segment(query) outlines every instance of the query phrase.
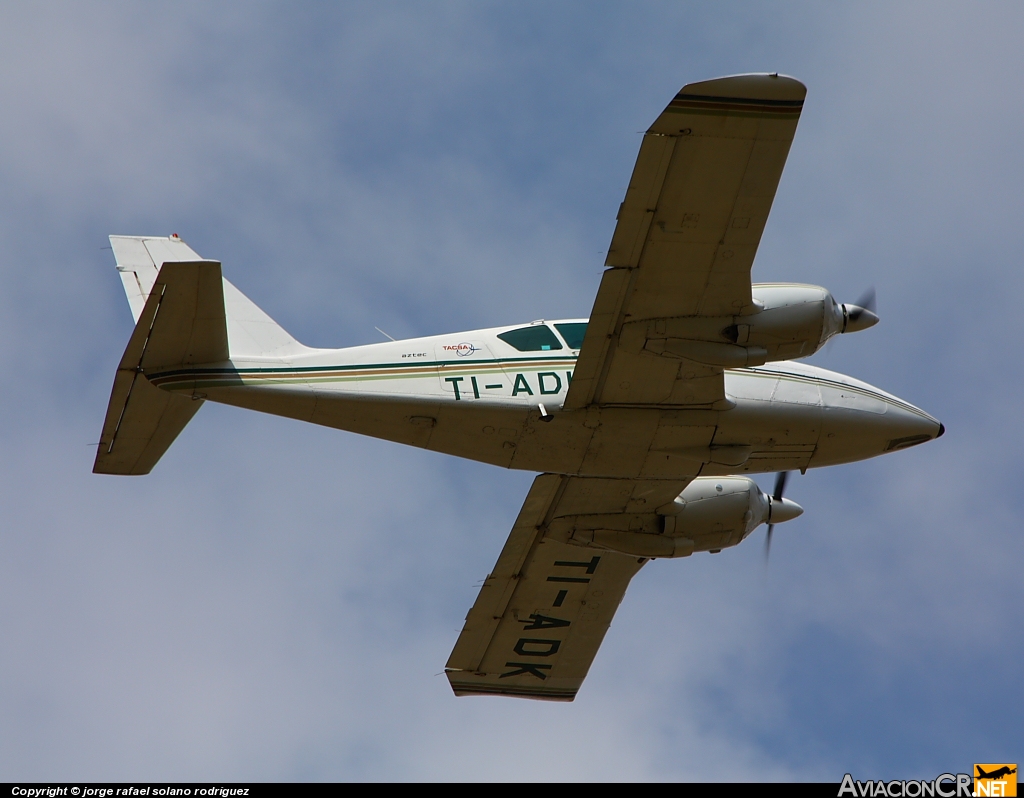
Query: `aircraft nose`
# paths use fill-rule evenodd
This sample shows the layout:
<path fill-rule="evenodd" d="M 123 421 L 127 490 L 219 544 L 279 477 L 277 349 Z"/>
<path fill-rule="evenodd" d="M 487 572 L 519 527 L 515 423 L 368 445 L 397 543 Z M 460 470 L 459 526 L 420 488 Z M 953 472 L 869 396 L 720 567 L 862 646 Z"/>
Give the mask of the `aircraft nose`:
<path fill-rule="evenodd" d="M 836 386 L 822 389 L 823 413 L 822 431 L 813 460 L 815 465 L 827 465 L 854 461 L 904 449 L 939 438 L 945 431 L 944 426 L 936 419 L 912 405 L 880 391 L 868 390 L 866 385 L 859 384 L 848 388 Z"/>
<path fill-rule="evenodd" d="M 886 427 L 886 434 L 891 436 L 887 441 L 884 451 L 888 452 L 906 448 L 938 438 L 945 432 L 944 425 L 916 407 L 889 401 L 886 414 L 889 418 Z"/>

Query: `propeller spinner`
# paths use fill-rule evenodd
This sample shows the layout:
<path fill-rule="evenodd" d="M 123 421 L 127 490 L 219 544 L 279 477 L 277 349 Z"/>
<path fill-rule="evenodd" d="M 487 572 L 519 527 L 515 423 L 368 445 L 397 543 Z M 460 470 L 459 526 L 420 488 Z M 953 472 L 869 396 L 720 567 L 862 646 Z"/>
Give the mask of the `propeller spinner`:
<path fill-rule="evenodd" d="M 876 293 L 873 286 L 859 298 L 855 304 L 851 303 L 842 305 L 844 320 L 842 332 L 844 333 L 860 331 L 872 327 L 880 321 L 875 312 L 876 304 Z"/>

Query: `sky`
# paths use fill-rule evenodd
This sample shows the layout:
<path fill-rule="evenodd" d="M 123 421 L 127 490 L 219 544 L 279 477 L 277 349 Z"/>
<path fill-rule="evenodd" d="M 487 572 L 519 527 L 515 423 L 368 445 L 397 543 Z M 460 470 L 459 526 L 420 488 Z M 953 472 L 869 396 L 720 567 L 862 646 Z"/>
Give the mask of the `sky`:
<path fill-rule="evenodd" d="M 812 780 L 924 778 L 1022 758 L 1022 605 L 1020 365 L 1024 170 L 1024 8 L 1018 4 L 878 3 L 42 3 L 0 7 L 0 507 L 0 780 Z M 916 404 L 946 424 L 942 440 L 879 459 L 795 475 L 787 491 L 806 513 L 777 530 L 766 569 L 761 532 L 720 555 L 655 561 L 635 578 L 574 704 L 454 697 L 441 672 L 481 581 L 495 561 L 533 476 L 208 402 L 148 477 L 95 476 L 90 471 L 113 377 L 133 325 L 106 236 L 179 234 L 202 256 L 222 261 L 225 275 L 304 344 L 338 347 L 406 337 L 589 314 L 618 210 L 644 131 L 684 83 L 747 71 L 790 73 L 809 87 L 803 115 L 753 270 L 753 280 L 820 283 L 848 303 L 875 286 L 881 324 L 831 344 L 810 362 L 855 376 Z"/>

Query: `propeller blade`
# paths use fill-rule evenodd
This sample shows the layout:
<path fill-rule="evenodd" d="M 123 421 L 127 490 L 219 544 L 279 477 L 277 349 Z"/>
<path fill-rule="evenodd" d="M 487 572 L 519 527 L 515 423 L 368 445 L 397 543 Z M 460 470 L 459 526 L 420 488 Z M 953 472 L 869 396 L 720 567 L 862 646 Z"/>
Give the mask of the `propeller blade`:
<path fill-rule="evenodd" d="M 876 290 L 872 285 L 854 304 L 869 311 L 875 312 L 876 308 Z"/>
<path fill-rule="evenodd" d="M 843 304 L 845 319 L 842 332 L 854 332 L 869 328 L 878 323 L 879 318 L 875 312 L 876 306 L 876 291 L 872 286 L 854 303 Z"/>
<path fill-rule="evenodd" d="M 782 501 L 789 475 L 789 471 L 778 472 L 772 497 L 773 501 Z M 774 523 L 768 523 L 765 541 L 765 562 L 767 566 L 769 560 L 771 543 L 774 526 Z"/>
<path fill-rule="evenodd" d="M 773 493 L 773 499 L 782 499 L 784 494 L 785 487 L 788 480 L 789 471 L 785 471 L 781 472 L 778 472 Z"/>

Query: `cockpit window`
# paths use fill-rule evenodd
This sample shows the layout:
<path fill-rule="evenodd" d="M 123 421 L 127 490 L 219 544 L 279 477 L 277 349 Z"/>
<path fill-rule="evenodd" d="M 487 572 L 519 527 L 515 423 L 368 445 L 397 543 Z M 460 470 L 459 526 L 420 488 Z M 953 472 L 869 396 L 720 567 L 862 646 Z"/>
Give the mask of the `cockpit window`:
<path fill-rule="evenodd" d="M 555 326 L 564 339 L 569 348 L 576 350 L 580 349 L 586 333 L 587 325 L 586 321 L 581 323 L 567 323 L 555 324 Z"/>
<path fill-rule="evenodd" d="M 497 337 L 520 351 L 537 351 L 560 350 L 562 346 L 558 339 L 547 325 L 540 324 L 509 331 L 498 335 Z"/>

